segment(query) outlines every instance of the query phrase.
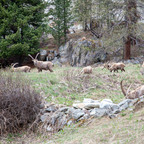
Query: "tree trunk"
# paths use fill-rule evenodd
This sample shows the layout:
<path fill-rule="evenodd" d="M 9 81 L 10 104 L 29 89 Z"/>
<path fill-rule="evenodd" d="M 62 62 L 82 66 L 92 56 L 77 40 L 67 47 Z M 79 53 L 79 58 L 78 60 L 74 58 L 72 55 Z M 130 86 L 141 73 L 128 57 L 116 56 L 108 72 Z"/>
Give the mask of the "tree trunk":
<path fill-rule="evenodd" d="M 136 28 L 137 20 L 138 22 L 139 17 L 137 13 L 137 4 L 136 0 L 125 0 L 126 8 L 126 12 L 125 17 L 127 34 L 125 42 L 124 54 L 124 58 L 125 60 L 130 59 L 131 55 L 131 44 L 132 38 L 130 37 L 134 37 Z"/>
<path fill-rule="evenodd" d="M 130 59 L 131 53 L 131 40 L 129 36 L 128 36 L 125 42 L 124 56 L 124 58 L 125 60 Z"/>

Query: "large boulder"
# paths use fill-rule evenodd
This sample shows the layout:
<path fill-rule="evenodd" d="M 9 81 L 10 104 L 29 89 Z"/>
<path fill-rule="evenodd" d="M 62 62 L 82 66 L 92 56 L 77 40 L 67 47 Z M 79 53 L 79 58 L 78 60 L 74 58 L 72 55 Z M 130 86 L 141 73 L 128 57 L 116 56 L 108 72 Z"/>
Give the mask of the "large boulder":
<path fill-rule="evenodd" d="M 45 50 L 41 49 L 40 52 L 40 60 L 44 61 L 45 60 L 48 53 L 47 54 L 47 50 Z"/>
<path fill-rule="evenodd" d="M 95 40 L 89 40 L 87 39 L 83 41 L 80 39 L 79 39 L 76 41 L 71 40 L 64 45 L 59 48 L 59 54 L 60 56 L 59 61 L 63 64 L 68 64 L 68 63 L 73 66 L 85 66 L 93 64 L 97 62 L 102 62 L 106 61 L 108 57 L 108 53 L 104 51 L 105 50 L 96 43 L 99 43 Z"/>

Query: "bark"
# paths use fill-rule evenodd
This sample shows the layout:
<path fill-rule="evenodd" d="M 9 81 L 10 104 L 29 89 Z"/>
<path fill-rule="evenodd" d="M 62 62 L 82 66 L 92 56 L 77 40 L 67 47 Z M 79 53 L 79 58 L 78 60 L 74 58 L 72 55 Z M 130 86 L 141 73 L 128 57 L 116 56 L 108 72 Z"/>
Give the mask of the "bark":
<path fill-rule="evenodd" d="M 134 32 L 136 29 L 136 25 L 139 18 L 137 12 L 137 4 L 136 0 L 125 0 L 126 8 L 126 13 L 125 17 L 127 32 L 127 36 L 125 42 L 124 54 L 124 58 L 125 60 L 130 59 L 131 55 L 131 42 L 134 41 L 130 38 L 135 36 L 133 35 L 135 34 Z"/>

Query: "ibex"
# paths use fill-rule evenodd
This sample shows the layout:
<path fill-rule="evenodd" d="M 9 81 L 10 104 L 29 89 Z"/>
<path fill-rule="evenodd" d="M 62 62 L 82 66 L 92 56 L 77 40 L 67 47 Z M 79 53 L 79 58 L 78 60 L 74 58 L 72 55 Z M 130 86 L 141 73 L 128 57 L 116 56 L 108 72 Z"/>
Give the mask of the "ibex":
<path fill-rule="evenodd" d="M 31 68 L 32 67 L 26 66 L 22 66 L 14 68 L 16 67 L 13 67 L 17 64 L 19 63 L 16 63 L 12 65 L 11 70 L 14 72 L 30 72 Z"/>
<path fill-rule="evenodd" d="M 139 97 L 144 95 L 144 85 L 141 86 L 130 92 L 129 91 L 128 89 L 126 93 L 122 85 L 123 79 L 120 83 L 121 87 L 121 89 L 123 93 L 126 98 L 131 99 L 139 98 Z"/>
<path fill-rule="evenodd" d="M 113 72 L 117 71 L 118 73 L 118 70 L 125 71 L 124 66 L 125 68 L 125 64 L 123 63 L 114 63 L 110 66 L 109 67 L 110 72 L 115 71 Z"/>
<path fill-rule="evenodd" d="M 53 72 L 52 68 L 54 65 L 52 62 L 48 61 L 41 61 L 37 60 L 37 58 L 39 54 L 40 53 L 38 53 L 35 58 L 35 59 L 29 54 L 27 55 L 31 57 L 33 62 L 35 66 L 38 70 L 38 72 L 42 72 L 42 70 L 50 70 L 48 71 Z"/>
<path fill-rule="evenodd" d="M 86 40 L 86 37 L 82 37 L 81 41 L 82 41 Z"/>
<path fill-rule="evenodd" d="M 81 72 L 82 73 L 87 74 L 91 74 L 92 72 L 92 67 L 90 66 L 86 66 L 88 67 L 84 67 Z"/>

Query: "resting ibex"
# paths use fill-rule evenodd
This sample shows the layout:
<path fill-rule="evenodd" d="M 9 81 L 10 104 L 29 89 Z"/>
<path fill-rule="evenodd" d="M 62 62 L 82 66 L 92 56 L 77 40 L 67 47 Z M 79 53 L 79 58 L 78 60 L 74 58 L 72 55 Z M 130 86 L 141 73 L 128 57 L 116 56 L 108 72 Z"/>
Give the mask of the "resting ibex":
<path fill-rule="evenodd" d="M 113 72 L 117 71 L 118 73 L 118 70 L 125 71 L 124 66 L 125 68 L 125 64 L 123 63 L 114 63 L 110 66 L 109 67 L 110 72 L 115 71 Z"/>
<path fill-rule="evenodd" d="M 121 89 L 123 93 L 126 98 L 131 99 L 139 98 L 139 97 L 144 95 L 144 85 L 141 86 L 130 92 L 129 93 L 129 89 L 126 93 L 122 85 L 123 79 L 120 84 L 121 85 Z"/>
<path fill-rule="evenodd" d="M 16 63 L 12 65 L 11 70 L 14 72 L 30 72 L 31 68 L 28 66 L 23 66 L 17 67 L 15 68 L 14 66 L 19 63 Z"/>
<path fill-rule="evenodd" d="M 82 73 L 87 74 L 91 74 L 92 72 L 92 67 L 90 66 L 86 66 L 88 67 L 84 67 L 81 72 Z"/>
<path fill-rule="evenodd" d="M 41 61 L 37 60 L 37 58 L 39 54 L 40 53 L 38 53 L 35 58 L 35 60 L 29 53 L 28 57 L 29 55 L 31 57 L 33 62 L 35 66 L 38 70 L 38 72 L 41 72 L 43 70 L 50 70 L 48 71 L 53 72 L 52 67 L 55 65 L 51 62 L 47 61 Z"/>

